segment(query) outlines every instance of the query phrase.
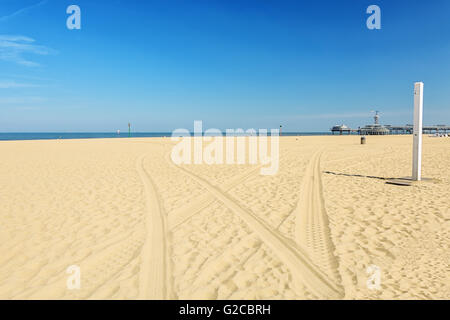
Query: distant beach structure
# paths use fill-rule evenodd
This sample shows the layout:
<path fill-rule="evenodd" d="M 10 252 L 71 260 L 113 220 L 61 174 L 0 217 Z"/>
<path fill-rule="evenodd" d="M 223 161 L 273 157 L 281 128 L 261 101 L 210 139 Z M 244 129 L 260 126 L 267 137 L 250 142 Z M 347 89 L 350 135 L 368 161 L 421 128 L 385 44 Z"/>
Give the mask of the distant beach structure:
<path fill-rule="evenodd" d="M 380 114 L 379 116 L 379 111 L 375 111 L 374 122 L 374 124 L 370 124 L 365 126 L 365 127 L 359 129 L 361 135 L 385 135 L 390 134 L 390 130 L 385 126 L 380 124 L 379 122 Z"/>
<path fill-rule="evenodd" d="M 344 124 L 340 125 L 336 125 L 331 128 L 332 134 L 339 133 L 341 136 L 344 133 L 350 134 L 352 131 L 353 130 Z"/>
<path fill-rule="evenodd" d="M 356 133 L 362 135 L 378 135 L 401 134 L 413 134 L 413 124 L 408 124 L 403 126 L 383 125 L 379 123 L 380 115 L 380 111 L 372 111 L 375 112 L 374 120 L 374 123 L 366 125 L 364 127 L 356 129 L 352 129 L 344 124 L 338 125 L 333 126 L 330 130 L 333 134 L 349 134 Z M 441 124 L 439 125 L 427 126 L 423 126 L 422 130 L 424 134 L 431 134 L 444 135 L 450 132 L 450 126 Z"/>

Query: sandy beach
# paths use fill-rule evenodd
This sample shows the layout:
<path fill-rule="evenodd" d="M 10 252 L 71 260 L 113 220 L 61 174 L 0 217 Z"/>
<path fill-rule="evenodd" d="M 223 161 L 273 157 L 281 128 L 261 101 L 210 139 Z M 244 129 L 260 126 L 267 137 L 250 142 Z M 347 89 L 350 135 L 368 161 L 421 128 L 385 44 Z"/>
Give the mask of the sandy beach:
<path fill-rule="evenodd" d="M 423 137 L 423 176 L 433 180 L 407 186 L 388 184 L 386 179 L 411 176 L 412 136 L 369 136 L 365 145 L 360 144 L 360 136 L 342 136 L 280 137 L 279 173 L 271 176 L 260 175 L 259 165 L 176 165 L 169 158 L 174 143 L 168 138 L 97 139 L 0 142 L 0 299 L 418 299 L 450 299 L 450 138 Z M 67 289 L 67 267 L 80 266 L 81 284 L 80 289 Z M 373 268 L 379 269 L 379 289 L 371 288 L 368 284 Z"/>

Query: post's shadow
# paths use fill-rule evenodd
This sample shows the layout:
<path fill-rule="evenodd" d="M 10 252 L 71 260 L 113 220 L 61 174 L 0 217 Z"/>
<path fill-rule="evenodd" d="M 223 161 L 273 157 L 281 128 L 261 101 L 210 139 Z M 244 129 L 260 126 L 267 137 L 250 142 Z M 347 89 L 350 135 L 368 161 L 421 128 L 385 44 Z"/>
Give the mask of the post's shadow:
<path fill-rule="evenodd" d="M 324 173 L 329 174 L 340 176 L 356 177 L 367 178 L 383 180 L 386 180 L 399 179 L 401 178 L 386 177 L 382 177 L 365 175 L 353 174 L 339 173 L 328 171 L 324 171 Z"/>
<path fill-rule="evenodd" d="M 410 186 L 425 182 L 432 182 L 436 183 L 440 181 L 436 179 L 424 178 L 423 177 L 421 181 L 413 181 L 411 177 L 383 177 L 366 175 L 352 174 L 340 173 L 328 171 L 323 171 L 323 173 L 328 174 L 339 176 L 355 177 L 366 178 L 381 180 L 386 182 L 387 184 L 403 186 Z"/>

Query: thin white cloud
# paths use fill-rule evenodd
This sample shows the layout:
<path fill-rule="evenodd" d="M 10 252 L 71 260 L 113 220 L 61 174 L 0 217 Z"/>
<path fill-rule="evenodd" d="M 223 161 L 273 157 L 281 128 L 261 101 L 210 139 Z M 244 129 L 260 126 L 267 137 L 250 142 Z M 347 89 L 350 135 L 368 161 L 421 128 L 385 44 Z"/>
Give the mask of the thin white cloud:
<path fill-rule="evenodd" d="M 45 98 L 37 96 L 30 96 L 28 97 L 4 97 L 0 98 L 0 106 L 3 105 L 26 104 L 30 104 L 39 103 L 47 101 Z"/>
<path fill-rule="evenodd" d="M 30 106 L 22 106 L 20 107 L 15 107 L 14 109 L 19 111 L 23 111 L 40 110 L 41 108 L 42 107 Z"/>
<path fill-rule="evenodd" d="M 19 83 L 15 81 L 0 81 L 0 89 L 5 89 L 24 88 L 31 88 L 40 87 L 40 85 L 33 84 L 27 83 Z"/>
<path fill-rule="evenodd" d="M 285 116 L 279 118 L 281 120 L 288 118 L 291 120 L 298 120 L 323 119 L 331 119 L 329 120 L 338 119 L 344 120 L 347 119 L 359 119 L 366 118 L 368 119 L 373 117 L 374 113 L 370 112 L 355 112 L 353 113 L 349 112 L 335 113 L 331 113 L 323 112 L 325 113 L 309 114 L 299 114 L 291 115 L 287 117 Z M 380 116 L 385 116 L 396 117 L 400 116 L 409 115 L 411 112 L 400 110 L 402 111 L 390 112 L 382 112 Z M 271 116 L 271 119 L 276 118 L 276 116 Z"/>
<path fill-rule="evenodd" d="M 362 118 L 370 116 L 370 114 L 368 113 L 335 113 L 337 114 L 331 113 L 324 113 L 322 114 L 311 114 L 299 115 L 295 115 L 294 118 L 299 119 L 331 119 L 350 118 Z"/>
<path fill-rule="evenodd" d="M 14 79 L 22 81 L 36 81 L 40 82 L 44 81 L 47 82 L 54 81 L 53 79 L 37 76 L 32 76 L 24 74 L 5 73 L 1 73 L 0 71 L 0 77 L 5 80 L 6 79 Z"/>
<path fill-rule="evenodd" d="M 31 38 L 23 36 L 13 35 L 0 35 L 0 60 L 8 61 L 16 63 L 20 65 L 31 67 L 39 66 L 39 64 L 24 57 L 24 54 L 45 55 L 54 54 L 55 51 L 47 47 L 40 45 L 34 45 L 35 40 Z"/>
<path fill-rule="evenodd" d="M 35 41 L 35 40 L 29 37 L 17 35 L 0 35 L 0 40 L 6 41 L 19 42 L 30 42 L 30 43 Z"/>
<path fill-rule="evenodd" d="M 4 22 L 10 20 L 10 19 L 15 17 L 28 11 L 41 6 L 47 3 L 48 1 L 49 0 L 44 0 L 40 2 L 30 6 L 22 8 L 8 15 L 7 15 L 0 17 L 0 22 Z"/>

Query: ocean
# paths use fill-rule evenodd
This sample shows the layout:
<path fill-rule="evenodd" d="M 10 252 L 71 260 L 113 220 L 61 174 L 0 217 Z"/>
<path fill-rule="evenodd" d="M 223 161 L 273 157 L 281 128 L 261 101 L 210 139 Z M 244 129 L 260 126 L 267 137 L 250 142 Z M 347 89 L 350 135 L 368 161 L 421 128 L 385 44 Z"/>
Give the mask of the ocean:
<path fill-rule="evenodd" d="M 0 133 L 0 141 L 29 140 L 47 140 L 70 139 L 84 139 L 107 138 L 129 138 L 128 133 L 124 133 L 118 134 L 114 132 L 101 133 L 97 132 L 90 133 L 86 132 L 81 133 L 71 132 L 52 132 L 46 133 L 42 132 L 32 133 L 10 132 L 12 133 Z M 131 137 L 169 137 L 173 134 L 170 132 L 132 132 Z M 282 136 L 308 136 L 331 135 L 331 132 L 283 132 Z"/>

